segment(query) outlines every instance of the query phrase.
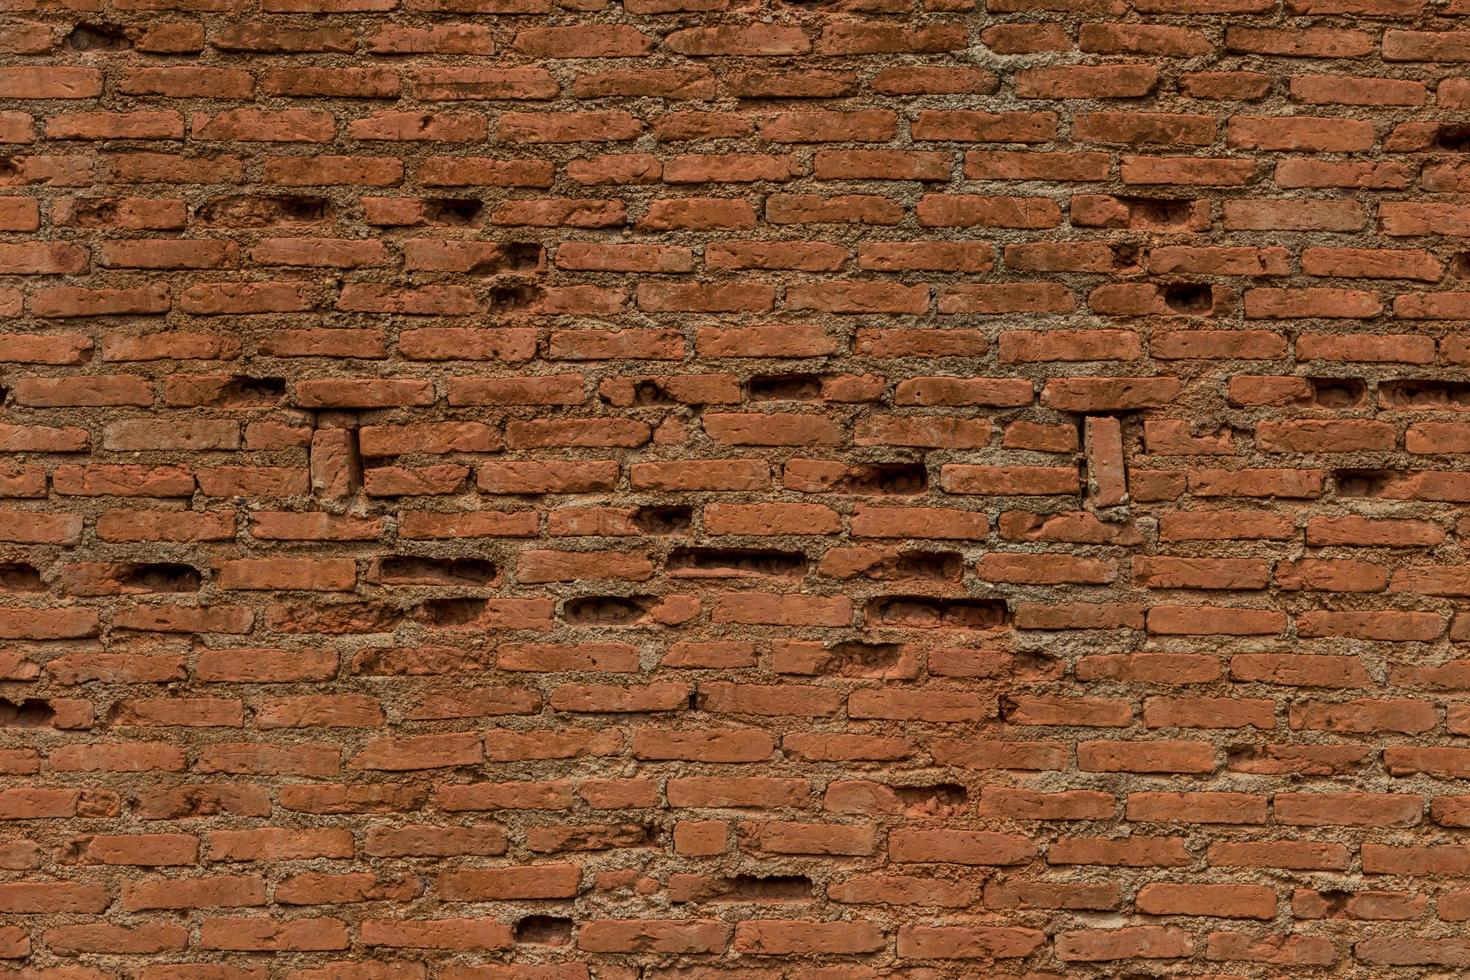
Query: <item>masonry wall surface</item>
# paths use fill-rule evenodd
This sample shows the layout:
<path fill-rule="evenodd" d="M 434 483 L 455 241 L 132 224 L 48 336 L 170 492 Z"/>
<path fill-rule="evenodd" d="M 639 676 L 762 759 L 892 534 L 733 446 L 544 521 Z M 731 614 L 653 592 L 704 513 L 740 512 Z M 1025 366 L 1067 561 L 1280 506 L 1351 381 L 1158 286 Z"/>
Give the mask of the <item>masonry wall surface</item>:
<path fill-rule="evenodd" d="M 1470 557 L 1470 199 L 1470 1 L 1444 0 L 817 0 L 4 0 L 0 39 L 0 980 L 952 980 L 997 977 L 1431 977 L 1470 968 Z"/>

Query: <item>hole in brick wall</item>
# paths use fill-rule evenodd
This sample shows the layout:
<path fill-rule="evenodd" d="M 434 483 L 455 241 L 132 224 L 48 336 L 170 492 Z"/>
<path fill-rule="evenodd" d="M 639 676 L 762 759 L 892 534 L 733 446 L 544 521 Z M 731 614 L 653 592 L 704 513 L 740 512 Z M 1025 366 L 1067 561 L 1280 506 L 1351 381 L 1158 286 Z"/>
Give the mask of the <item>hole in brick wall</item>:
<path fill-rule="evenodd" d="M 544 294 L 544 290 L 531 283 L 496 283 L 486 292 L 491 312 L 506 312 L 528 308 L 537 303 Z"/>
<path fill-rule="evenodd" d="M 0 700 L 0 727 L 31 728 L 49 726 L 54 719 L 56 712 L 46 699 L 28 698 L 17 702 L 6 700 Z"/>
<path fill-rule="evenodd" d="M 632 404 L 636 406 L 667 406 L 680 404 L 663 385 L 652 379 L 643 379 L 634 383 L 632 391 Z"/>
<path fill-rule="evenodd" d="M 864 464 L 853 466 L 834 489 L 843 492 L 859 494 L 887 494 L 902 495 L 924 493 L 928 485 L 927 469 L 922 463 Z"/>
<path fill-rule="evenodd" d="M 129 801 L 134 811 L 145 811 L 149 818 L 177 819 L 189 817 L 213 816 L 244 811 L 235 808 L 239 801 L 230 786 L 191 785 L 169 789 L 151 790 L 142 795 L 131 796 Z"/>
<path fill-rule="evenodd" d="M 1190 220 L 1193 206 L 1191 200 L 1124 197 L 1119 199 L 1129 209 L 1129 226 L 1139 228 L 1177 228 L 1187 226 Z"/>
<path fill-rule="evenodd" d="M 693 525 L 693 508 L 688 506 L 645 506 L 637 509 L 631 516 L 632 523 L 643 533 L 653 535 L 661 535 L 682 533 L 688 531 Z"/>
<path fill-rule="evenodd" d="M 487 560 L 467 558 L 441 559 L 413 556 L 394 556 L 381 559 L 378 565 L 378 577 L 381 582 L 395 584 L 454 585 L 484 585 L 494 580 L 497 572 L 495 564 Z"/>
<path fill-rule="evenodd" d="M 778 901 L 804 901 L 812 898 L 812 882 L 808 877 L 801 875 L 777 875 L 761 876 L 742 874 L 726 880 L 712 898 L 719 900 L 761 902 Z"/>
<path fill-rule="evenodd" d="M 658 830 L 650 825 L 627 824 L 556 828 L 555 844 L 547 845 L 528 844 L 531 850 L 579 851 L 583 852 L 635 847 L 649 847 L 657 841 Z"/>
<path fill-rule="evenodd" d="M 118 207 L 115 200 L 104 198 L 74 198 L 72 205 L 70 224 L 80 227 L 107 227 L 115 224 Z"/>
<path fill-rule="evenodd" d="M 923 628 L 949 628 L 988 629 L 1004 625 L 1008 615 L 1006 603 L 1002 600 L 933 598 L 909 596 L 876 597 L 868 602 L 865 619 L 872 625 Z"/>
<path fill-rule="evenodd" d="M 342 634 L 387 632 L 397 627 L 404 619 L 404 610 L 383 603 L 347 602 L 328 605 L 299 603 L 272 606 L 268 612 L 268 622 L 271 628 L 282 632 Z"/>
<path fill-rule="evenodd" d="M 1012 655 L 1010 663 L 1010 671 L 1013 675 L 1058 676 L 1063 672 L 1064 664 L 1060 659 L 1039 651 L 1021 651 Z"/>
<path fill-rule="evenodd" d="M 1449 261 L 1449 270 L 1452 276 L 1462 279 L 1470 278 L 1470 252 L 1460 252 L 1454 254 Z"/>
<path fill-rule="evenodd" d="M 224 407 L 247 407 L 268 406 L 276 404 L 284 398 L 286 391 L 286 382 L 285 378 L 271 377 L 233 376 L 230 380 L 218 388 L 208 403 Z"/>
<path fill-rule="evenodd" d="M 1338 470 L 1335 475 L 1339 495 L 1351 497 L 1371 497 L 1381 495 L 1392 481 L 1394 475 L 1391 471 L 1381 470 Z"/>
<path fill-rule="evenodd" d="M 458 644 L 414 647 L 366 647 L 353 654 L 350 664 L 351 673 L 371 676 L 418 676 L 452 674 L 491 668 L 494 662 L 493 648 L 488 650 Z"/>
<path fill-rule="evenodd" d="M 1437 149 L 1459 152 L 1470 152 L 1470 124 L 1446 124 L 1438 127 L 1435 133 L 1434 144 Z"/>
<path fill-rule="evenodd" d="M 119 215 L 122 204 L 118 199 L 105 197 L 89 198 L 72 198 L 70 215 L 66 219 L 68 223 L 76 227 L 93 228 L 111 228 L 119 223 Z"/>
<path fill-rule="evenodd" d="M 802 553 L 759 549 L 731 549 L 679 548 L 670 553 L 666 566 L 669 574 L 684 577 L 800 576 L 806 572 L 807 560 Z"/>
<path fill-rule="evenodd" d="M 1144 249 L 1141 243 L 1131 242 L 1115 242 L 1110 245 L 1113 256 L 1113 267 L 1120 270 L 1138 268 L 1143 258 Z"/>
<path fill-rule="evenodd" d="M 476 621 L 482 616 L 488 604 L 487 599 L 471 597 L 432 599 L 417 605 L 414 618 L 431 626 L 444 627 L 462 626 Z"/>
<path fill-rule="evenodd" d="M 30 564 L 17 562 L 0 563 L 0 591 L 11 592 L 25 592 L 44 591 L 45 587 L 40 571 Z"/>
<path fill-rule="evenodd" d="M 484 211 L 484 202 L 477 199 L 431 198 L 423 202 L 425 218 L 435 224 L 453 226 L 465 226 L 473 224 Z"/>
<path fill-rule="evenodd" d="M 929 786 L 897 786 L 891 787 L 909 815 L 947 816 L 962 813 L 966 807 L 968 796 L 967 789 L 961 785 L 948 783 Z"/>
<path fill-rule="evenodd" d="M 1308 379 L 1311 386 L 1313 403 L 1323 408 L 1346 408 L 1359 404 L 1366 395 L 1366 385 L 1363 380 L 1350 378 L 1314 378 Z"/>
<path fill-rule="evenodd" d="M 1387 381 L 1380 384 L 1380 394 L 1383 404 L 1388 407 L 1407 409 L 1414 408 L 1442 409 L 1459 411 L 1470 410 L 1470 383 L 1432 380 L 1404 380 L 1400 381 Z"/>
<path fill-rule="evenodd" d="M 68 34 L 64 43 L 69 48 L 80 51 L 116 51 L 132 48 L 132 43 L 123 28 L 113 25 L 78 24 Z"/>
<path fill-rule="evenodd" d="M 569 599 L 564 603 L 562 618 L 566 623 L 578 625 L 627 625 L 640 622 L 657 600 L 653 597 L 590 596 Z"/>
<path fill-rule="evenodd" d="M 513 932 L 515 942 L 540 945 L 565 945 L 570 943 L 572 935 L 572 921 L 568 918 L 540 915 L 533 915 L 521 919 L 516 923 Z"/>
<path fill-rule="evenodd" d="M 324 220 L 329 212 L 329 205 L 325 198 L 291 196 L 274 198 L 274 202 L 278 208 L 283 220 L 294 222 L 314 222 Z"/>
<path fill-rule="evenodd" d="M 1185 283 L 1166 284 L 1162 290 L 1164 302 L 1172 311 L 1189 314 L 1200 314 L 1209 312 L 1213 306 L 1213 288 L 1207 284 Z"/>
<path fill-rule="evenodd" d="M 278 195 L 270 196 L 232 195 L 212 199 L 200 205 L 196 212 L 196 220 L 207 225 L 242 228 L 263 227 L 287 223 L 312 223 L 324 220 L 329 214 L 329 204 L 325 198 L 305 196 Z"/>
<path fill-rule="evenodd" d="M 16 159 L 10 157 L 6 157 L 0 160 L 0 178 L 8 179 L 18 177 L 21 171 L 20 166 Z"/>
<path fill-rule="evenodd" d="M 933 552 L 910 551 L 899 554 L 889 567 L 889 576 L 893 578 L 913 578 L 943 580 L 959 580 L 963 574 L 963 559 L 958 553 L 946 552 Z"/>
<path fill-rule="evenodd" d="M 540 244 L 524 242 L 503 243 L 501 250 L 507 268 L 517 272 L 536 268 L 540 266 L 544 259 L 544 249 Z"/>
<path fill-rule="evenodd" d="M 478 262 L 468 270 L 470 274 L 484 275 L 505 272 L 514 272 L 529 271 L 539 268 L 544 259 L 544 250 L 540 244 L 523 242 L 499 243 L 493 254 Z"/>
<path fill-rule="evenodd" d="M 1265 757 L 1264 747 L 1253 743 L 1238 743 L 1226 746 L 1227 767 L 1233 769 L 1239 764 L 1246 764 Z"/>
<path fill-rule="evenodd" d="M 783 401 L 800 400 L 814 400 L 821 397 L 822 385 L 820 377 L 806 374 L 787 374 L 785 375 L 769 375 L 752 377 L 747 384 L 747 389 L 750 399 L 756 401 L 779 400 Z"/>
<path fill-rule="evenodd" d="M 905 551 L 882 559 L 862 571 L 861 577 L 873 581 L 892 581 L 909 579 L 957 581 L 963 577 L 963 559 L 958 553 L 944 552 Z"/>
<path fill-rule="evenodd" d="M 166 593 L 191 592 L 198 591 L 202 584 L 202 577 L 199 571 L 192 566 L 178 563 L 151 563 L 130 566 L 118 576 L 119 583 L 125 590 Z"/>
<path fill-rule="evenodd" d="M 821 673 L 842 676 L 860 676 L 883 671 L 896 666 L 902 654 L 901 644 L 873 643 L 858 641 L 843 641 L 828 648 L 828 657 L 821 667 Z"/>

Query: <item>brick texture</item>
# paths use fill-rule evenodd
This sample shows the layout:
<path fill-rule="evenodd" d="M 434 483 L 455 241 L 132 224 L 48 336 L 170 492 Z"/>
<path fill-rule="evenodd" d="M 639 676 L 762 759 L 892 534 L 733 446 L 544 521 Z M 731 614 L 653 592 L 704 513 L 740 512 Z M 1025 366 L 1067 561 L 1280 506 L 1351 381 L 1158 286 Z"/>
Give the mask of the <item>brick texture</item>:
<path fill-rule="evenodd" d="M 959 980 L 963 978 L 1446 976 L 1470 967 L 1470 553 L 1470 1 L 1425 0 L 238 0 L 8 0 L 0 30 L 0 980 Z"/>

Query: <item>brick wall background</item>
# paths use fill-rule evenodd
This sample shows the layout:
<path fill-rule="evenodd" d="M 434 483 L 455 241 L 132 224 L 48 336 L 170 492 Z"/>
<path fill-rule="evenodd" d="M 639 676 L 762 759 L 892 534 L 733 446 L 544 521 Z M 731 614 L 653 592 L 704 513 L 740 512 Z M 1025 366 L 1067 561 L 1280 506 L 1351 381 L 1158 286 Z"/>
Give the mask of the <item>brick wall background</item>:
<path fill-rule="evenodd" d="M 8 0 L 0 30 L 0 772 L 0 979 L 15 980 L 948 980 L 982 977 L 1417 977 L 1470 966 L 1470 792 L 1470 612 L 1463 504 L 1470 499 L 1470 202 L 1470 3 L 1410 0 L 933 0 L 567 0 Z"/>

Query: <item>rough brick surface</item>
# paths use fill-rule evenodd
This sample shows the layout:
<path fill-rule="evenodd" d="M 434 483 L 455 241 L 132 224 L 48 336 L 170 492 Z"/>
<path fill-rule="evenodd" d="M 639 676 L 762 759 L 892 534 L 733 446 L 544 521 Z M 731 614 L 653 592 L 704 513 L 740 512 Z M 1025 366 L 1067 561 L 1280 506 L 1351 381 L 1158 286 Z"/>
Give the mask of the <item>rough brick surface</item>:
<path fill-rule="evenodd" d="M 963 978 L 1445 976 L 1470 967 L 1470 606 L 1470 196 L 1470 4 L 1463 0 L 563 0 L 9 0 L 0 34 L 0 980 L 959 980 Z"/>

